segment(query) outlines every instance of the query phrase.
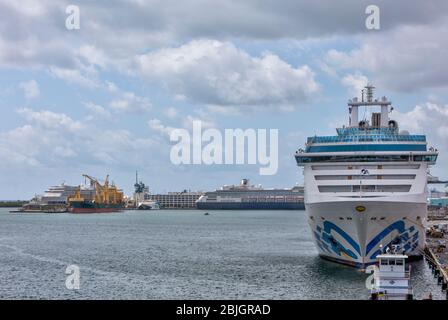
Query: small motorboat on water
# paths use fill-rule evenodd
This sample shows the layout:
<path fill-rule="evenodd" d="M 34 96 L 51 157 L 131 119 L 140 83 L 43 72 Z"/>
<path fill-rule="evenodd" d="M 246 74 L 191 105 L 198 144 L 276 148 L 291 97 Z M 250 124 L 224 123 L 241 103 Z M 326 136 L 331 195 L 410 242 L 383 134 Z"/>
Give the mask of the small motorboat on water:
<path fill-rule="evenodd" d="M 149 200 L 146 200 L 139 202 L 137 208 L 139 210 L 159 210 L 160 208 L 160 206 L 158 202 L 157 201 Z"/>

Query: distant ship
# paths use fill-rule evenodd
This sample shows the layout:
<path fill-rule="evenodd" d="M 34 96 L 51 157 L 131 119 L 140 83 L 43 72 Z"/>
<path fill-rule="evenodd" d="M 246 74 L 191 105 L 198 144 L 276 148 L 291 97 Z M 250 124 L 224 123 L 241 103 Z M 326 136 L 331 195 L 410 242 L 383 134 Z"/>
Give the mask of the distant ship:
<path fill-rule="evenodd" d="M 98 180 L 87 175 L 83 175 L 85 178 L 90 180 L 90 187 L 83 187 L 79 186 L 76 191 L 74 196 L 69 198 L 69 211 L 72 213 L 99 213 L 116 212 L 122 210 L 124 206 L 123 196 L 123 192 L 120 190 L 113 184 L 109 186 L 109 176 L 106 177 L 104 184 L 100 184 Z"/>
<path fill-rule="evenodd" d="M 427 148 L 426 135 L 412 135 L 405 131 L 399 131 L 397 122 L 388 118 L 392 109 L 391 102 L 385 97 L 373 99 L 373 86 L 367 85 L 360 100 L 356 97 L 348 101 L 348 109 L 350 114 L 349 125 L 337 129 L 337 136 L 314 136 L 308 138 L 305 148 L 296 152 L 295 157 L 298 165 L 304 167 L 305 195 L 305 204 L 313 237 L 320 255 L 325 258 L 342 263 L 362 268 L 375 262 L 382 249 L 398 242 L 410 258 L 420 256 L 425 242 L 424 224 L 427 217 L 427 167 L 435 164 L 438 154 L 436 148 Z M 381 112 L 371 112 L 371 122 L 365 117 L 359 121 L 360 107 L 368 108 L 379 107 Z"/>
<path fill-rule="evenodd" d="M 303 187 L 296 186 L 288 189 L 265 189 L 260 186 L 249 185 L 249 179 L 242 179 L 241 184 L 239 185 L 224 186 L 216 191 L 207 192 L 196 201 L 197 208 L 207 210 L 304 210 L 304 192 Z"/>
<path fill-rule="evenodd" d="M 22 212 L 44 212 L 53 213 L 66 212 L 68 207 L 68 198 L 73 195 L 76 191 L 78 187 L 74 186 L 67 185 L 64 183 L 56 186 L 52 186 L 42 195 L 37 195 L 30 201 L 24 205 L 17 211 Z"/>
<path fill-rule="evenodd" d="M 137 209 L 140 210 L 159 210 L 160 208 L 160 206 L 158 202 L 153 200 L 143 200 L 137 204 Z"/>

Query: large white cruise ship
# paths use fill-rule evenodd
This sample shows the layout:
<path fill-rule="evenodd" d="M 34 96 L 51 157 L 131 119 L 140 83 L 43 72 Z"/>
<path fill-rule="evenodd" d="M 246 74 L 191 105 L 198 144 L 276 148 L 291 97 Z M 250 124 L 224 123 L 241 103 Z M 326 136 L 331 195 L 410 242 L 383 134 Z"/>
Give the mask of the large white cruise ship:
<path fill-rule="evenodd" d="M 399 243 L 409 257 L 416 257 L 421 255 L 425 239 L 424 225 L 427 215 L 427 174 L 428 166 L 435 164 L 438 153 L 433 147 L 428 148 L 425 135 L 412 135 L 405 131 L 400 132 L 396 121 L 389 119 L 389 114 L 393 109 L 390 102 L 385 96 L 378 100 L 373 97 L 373 86 L 369 85 L 363 91 L 361 99 L 355 98 L 349 100 L 349 125 L 338 128 L 336 136 L 316 136 L 308 138 L 305 148 L 297 151 L 295 157 L 298 165 L 304 168 L 305 204 L 312 233 L 320 255 L 330 260 L 362 268 L 375 262 L 376 256 L 389 245 Z M 380 112 L 371 112 L 371 122 L 364 117 L 359 121 L 360 108 L 365 108 L 365 115 L 373 108 L 379 108 Z"/>

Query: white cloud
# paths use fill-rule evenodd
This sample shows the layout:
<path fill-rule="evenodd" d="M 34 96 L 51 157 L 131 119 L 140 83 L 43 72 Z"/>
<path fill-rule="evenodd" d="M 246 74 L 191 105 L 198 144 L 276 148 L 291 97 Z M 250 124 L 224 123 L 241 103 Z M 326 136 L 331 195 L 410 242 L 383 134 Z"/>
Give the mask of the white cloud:
<path fill-rule="evenodd" d="M 96 88 L 100 86 L 97 81 L 91 79 L 87 76 L 82 74 L 79 69 L 75 69 L 63 68 L 52 66 L 49 70 L 51 74 L 58 78 L 68 82 L 89 88 Z"/>
<path fill-rule="evenodd" d="M 274 41 L 288 39 L 301 41 L 309 39 L 319 39 L 342 35 L 365 34 L 369 31 L 364 28 L 365 8 L 370 2 L 366 0 L 357 1 L 347 0 L 324 0 L 313 2 L 302 0 L 285 0 L 280 4 L 274 0 L 256 1 L 216 0 L 211 3 L 195 0 L 187 0 L 180 2 L 175 0 L 155 1 L 134 0 L 109 2 L 106 9 L 103 4 L 86 0 L 80 0 L 76 3 L 81 9 L 82 19 L 80 32 L 69 32 L 64 26 L 66 16 L 65 9 L 72 2 L 68 0 L 55 1 L 45 0 L 26 0 L 22 1 L 0 0 L 0 66 L 27 68 L 44 68 L 55 67 L 69 70 L 79 68 L 78 64 L 80 60 L 101 68 L 123 68 L 128 65 L 128 58 L 149 50 L 187 42 L 193 39 L 208 38 L 223 41 L 243 40 L 247 43 L 254 40 Z M 443 0 L 429 0 L 404 6 L 395 4 L 387 0 L 379 0 L 376 4 L 380 7 L 385 17 L 382 21 L 382 33 L 400 26 L 417 25 L 429 25 L 446 18 L 448 3 Z M 80 80 L 76 83 L 84 83 L 80 75 L 65 75 Z"/>
<path fill-rule="evenodd" d="M 209 119 L 199 118 L 201 117 L 195 117 L 191 115 L 187 115 L 187 116 L 183 118 L 179 126 L 175 127 L 165 125 L 160 119 L 156 118 L 151 119 L 147 122 L 150 129 L 157 133 L 164 138 L 168 138 L 173 130 L 178 128 L 182 128 L 191 131 L 193 127 L 193 121 L 200 121 L 202 129 L 212 128 L 216 128 L 217 124 L 213 120 Z"/>
<path fill-rule="evenodd" d="M 403 26 L 387 32 L 376 33 L 362 38 L 360 46 L 348 52 L 333 50 L 327 51 L 326 62 L 331 66 L 341 70 L 361 70 L 370 73 L 375 84 L 394 90 L 413 91 L 427 88 L 448 87 L 448 65 L 445 60 L 448 55 L 448 42 L 441 39 L 448 39 L 448 23 L 445 21 L 427 25 Z"/>
<path fill-rule="evenodd" d="M 109 63 L 107 55 L 100 49 L 92 45 L 83 45 L 79 48 L 78 52 L 78 56 L 82 58 L 90 64 L 92 65 L 96 65 L 100 67 L 105 68 L 108 64 Z"/>
<path fill-rule="evenodd" d="M 260 115 L 252 121 L 267 120 L 264 111 L 272 109 L 289 111 L 317 93 L 317 80 L 309 66 L 303 65 L 308 57 L 319 59 L 320 52 L 334 43 L 340 51 L 331 51 L 320 68 L 332 76 L 343 75 L 338 79 L 350 88 L 358 88 L 363 76 L 369 77 L 378 87 L 405 90 L 446 86 L 446 21 L 448 1 L 431 0 L 403 5 L 384 0 L 377 1 L 382 11 L 381 32 L 368 32 L 364 26 L 364 10 L 369 1 L 327 0 L 311 2 L 303 0 L 265 1 L 216 0 L 211 3 L 200 0 L 160 1 L 129 0 L 108 2 L 107 8 L 99 2 L 80 0 L 76 2 L 81 8 L 81 30 L 72 32 L 65 29 L 65 7 L 72 1 L 28 0 L 24 2 L 0 0 L 0 68 L 9 72 L 34 72 L 46 72 L 73 85 L 75 94 L 82 96 L 82 101 L 92 101 L 87 107 L 91 116 L 110 115 L 118 122 L 125 113 L 150 113 L 152 100 L 142 96 L 144 91 L 127 92 L 111 82 L 103 82 L 105 76 L 116 79 L 122 75 L 119 84 L 127 82 L 136 89 L 143 77 L 126 77 L 130 75 L 142 76 L 156 84 L 150 91 L 156 93 L 161 83 L 171 92 L 176 107 L 193 105 L 193 116 L 184 116 L 186 109 L 178 117 L 173 110 L 155 110 L 154 114 L 160 114 L 179 126 L 186 127 L 197 117 L 212 125 L 222 124 L 219 117 L 232 114 L 235 118 L 245 110 L 260 110 Z M 103 169 L 124 164 L 129 168 L 152 163 L 154 156 L 166 151 L 160 144 L 154 153 L 154 138 L 137 137 L 128 123 L 129 131 L 108 127 L 93 121 L 78 120 L 63 113 L 27 109 L 19 112 L 26 123 L 18 128 L 0 133 L 0 157 L 6 165 L 0 175 L 3 180 L 11 168 L 25 169 L 32 166 L 46 168 L 59 178 L 72 168 L 88 168 L 97 165 Z M 447 129 L 440 119 L 444 119 L 440 111 L 435 111 L 439 118 L 432 120 L 428 105 L 422 104 L 402 121 L 402 128 L 414 126 L 415 130 L 430 130 L 428 136 L 438 146 L 445 146 Z M 168 133 L 170 126 L 155 118 L 151 130 Z M 359 40 L 360 48 L 345 52 L 340 49 L 352 45 L 353 40 Z M 157 92 L 155 96 L 164 104 L 171 103 Z M 257 54 L 264 48 L 272 49 L 274 53 Z M 163 172 L 173 170 L 164 163 L 160 167 Z M 311 47 L 302 46 L 304 41 L 315 41 Z M 168 185 L 165 175 L 159 182 Z M 58 104 L 49 97 L 49 104 Z M 60 106 L 62 111 L 70 106 Z M 446 108 L 438 102 L 438 108 Z M 52 169 L 60 164 L 60 170 Z M 445 94 L 440 90 L 441 100 Z M 38 176 L 34 181 L 42 182 Z"/>
<path fill-rule="evenodd" d="M 195 40 L 176 48 L 162 49 L 139 56 L 136 60 L 136 69 L 142 76 L 155 82 L 161 82 L 175 94 L 185 96 L 192 101 L 204 104 L 241 106 L 259 106 L 300 105 L 310 96 L 319 90 L 311 69 L 307 65 L 295 68 L 271 53 L 267 53 L 260 57 L 254 57 L 230 43 L 210 40 Z"/>
<path fill-rule="evenodd" d="M 45 14 L 48 8 L 48 3 L 45 1 L 27 0 L 23 0 L 19 2 L 15 1 L 0 1 L 1 2 L 5 5 L 9 6 L 19 13 L 24 15 L 28 17 L 39 16 L 41 16 Z"/>
<path fill-rule="evenodd" d="M 219 116 L 219 115 L 224 116 L 238 116 L 242 114 L 241 110 L 237 107 L 231 106 L 209 105 L 207 105 L 205 109 L 206 110 L 198 110 L 197 113 L 203 117 L 213 114 Z"/>
<path fill-rule="evenodd" d="M 110 81 L 105 81 L 106 87 L 109 92 L 114 93 L 118 91 L 119 91 L 119 89 L 116 84 Z"/>
<path fill-rule="evenodd" d="M 355 97 L 359 97 L 362 89 L 366 86 L 368 82 L 368 78 L 365 76 L 361 74 L 357 73 L 353 74 L 348 74 L 343 77 L 341 81 L 343 85 L 347 87 L 351 96 Z"/>
<path fill-rule="evenodd" d="M 443 177 L 441 178 L 447 178 L 446 168 L 448 165 L 448 104 L 438 104 L 427 102 L 426 103 L 417 105 L 409 112 L 402 113 L 395 111 L 391 114 L 392 118 L 397 120 L 401 129 L 407 130 L 412 134 L 427 134 L 428 146 L 432 146 L 439 150 L 439 163 L 434 167 L 435 172 L 439 172 Z"/>
<path fill-rule="evenodd" d="M 95 118 L 99 116 L 100 117 L 108 119 L 112 117 L 111 113 L 102 106 L 96 104 L 92 102 L 87 102 L 83 104 L 85 105 L 84 106 L 95 115 Z"/>
<path fill-rule="evenodd" d="M 20 108 L 17 112 L 21 115 L 27 120 L 41 127 L 48 129 L 59 129 L 68 131 L 72 132 L 80 130 L 84 127 L 81 122 L 73 120 L 73 119 L 66 115 L 61 113 L 57 113 L 50 111 L 46 110 L 40 111 L 35 111 L 29 108 Z"/>
<path fill-rule="evenodd" d="M 403 128 L 412 132 L 424 133 L 428 132 L 432 133 L 434 137 L 442 139 L 447 139 L 446 142 L 448 148 L 448 135 L 446 135 L 448 128 L 448 105 L 437 104 L 429 102 L 417 105 L 410 112 L 403 113 L 394 110 L 392 116 L 396 118 Z"/>
<path fill-rule="evenodd" d="M 109 107 L 114 111 L 118 113 L 139 113 L 146 112 L 150 111 L 152 106 L 148 98 L 139 96 L 132 92 L 125 91 L 120 93 L 117 99 L 113 100 L 109 103 Z"/>
<path fill-rule="evenodd" d="M 177 109 L 173 107 L 170 107 L 166 108 L 164 112 L 167 117 L 173 119 L 178 117 L 179 115 L 179 113 Z"/>
<path fill-rule="evenodd" d="M 11 166 L 18 167 L 24 170 L 31 167 L 52 168 L 59 166 L 63 168 L 72 167 L 84 168 L 88 166 L 112 165 L 117 166 L 134 166 L 146 163 L 147 155 L 155 146 L 155 142 L 152 138 L 136 137 L 127 130 L 119 129 L 106 129 L 98 127 L 95 123 L 81 122 L 74 119 L 63 113 L 56 113 L 48 110 L 36 111 L 26 108 L 17 110 L 19 114 L 26 120 L 26 124 L 8 131 L 0 133 L 0 159 L 3 163 L 7 163 Z"/>
<path fill-rule="evenodd" d="M 148 125 L 150 128 L 163 136 L 168 137 L 170 136 L 172 130 L 176 129 L 175 128 L 168 126 L 164 125 L 161 120 L 157 118 L 153 118 L 148 121 Z"/>
<path fill-rule="evenodd" d="M 29 99 L 35 98 L 39 96 L 40 94 L 39 86 L 37 82 L 35 80 L 31 80 L 26 82 L 21 82 L 19 86 L 24 92 L 26 98 Z"/>
<path fill-rule="evenodd" d="M 121 90 L 116 84 L 110 81 L 105 81 L 101 84 L 101 88 L 107 90 L 111 99 L 104 107 L 99 105 L 92 102 L 88 102 L 83 104 L 93 113 L 108 118 L 112 116 L 112 114 L 119 114 L 146 113 L 152 109 L 152 105 L 150 101 L 147 97 L 143 97 L 136 94 L 134 92 Z"/>
<path fill-rule="evenodd" d="M 217 126 L 217 124 L 212 119 L 208 118 L 209 119 L 197 117 L 190 115 L 189 115 L 185 117 L 183 121 L 183 126 L 189 130 L 192 130 L 193 126 L 193 122 L 195 122 L 199 121 L 201 124 L 202 129 L 212 128 L 216 128 Z"/>

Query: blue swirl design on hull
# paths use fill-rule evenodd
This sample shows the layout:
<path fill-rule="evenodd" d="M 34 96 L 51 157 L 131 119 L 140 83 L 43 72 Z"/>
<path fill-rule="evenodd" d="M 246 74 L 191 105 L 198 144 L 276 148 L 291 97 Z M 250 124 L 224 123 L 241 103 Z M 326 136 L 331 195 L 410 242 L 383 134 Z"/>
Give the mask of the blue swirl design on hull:
<path fill-rule="evenodd" d="M 343 230 L 335 224 L 329 221 L 324 221 L 322 227 L 317 225 L 314 234 L 318 247 L 325 253 L 330 254 L 335 254 L 341 257 L 357 260 L 363 255 L 361 252 L 359 244 Z M 370 259 L 375 259 L 377 255 L 381 253 L 379 249 L 370 254 L 372 250 L 394 231 L 398 231 L 399 234 L 383 247 L 387 247 L 396 242 L 400 242 L 401 245 L 405 252 L 413 252 L 418 246 L 419 236 L 419 232 L 413 225 L 406 229 L 404 221 L 398 220 L 388 226 L 379 233 L 367 244 L 365 256 L 369 256 Z M 339 242 L 333 235 L 337 234 L 345 240 L 350 246 L 346 247 Z"/>
<path fill-rule="evenodd" d="M 345 232 L 343 230 L 333 223 L 326 220 L 323 224 L 323 229 L 319 226 L 316 227 L 316 231 L 314 232 L 316 239 L 316 241 L 321 250 L 330 254 L 333 253 L 337 254 L 339 256 L 345 255 L 355 260 L 357 260 L 361 254 L 359 244 Z M 351 245 L 351 249 L 344 247 L 340 242 L 336 240 L 332 234 L 332 231 L 340 235 L 345 241 Z"/>
<path fill-rule="evenodd" d="M 411 252 L 415 250 L 418 246 L 419 232 L 413 225 L 406 229 L 404 221 L 400 220 L 393 223 L 386 228 L 382 231 L 370 241 L 366 248 L 366 255 L 368 255 L 382 240 L 395 230 L 399 232 L 399 235 L 397 236 L 383 247 L 387 247 L 396 242 L 400 243 L 405 252 Z M 380 248 L 370 255 L 369 259 L 375 259 L 377 255 L 381 253 Z"/>

